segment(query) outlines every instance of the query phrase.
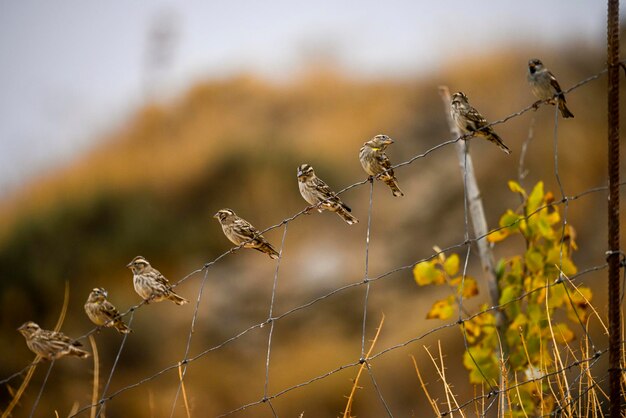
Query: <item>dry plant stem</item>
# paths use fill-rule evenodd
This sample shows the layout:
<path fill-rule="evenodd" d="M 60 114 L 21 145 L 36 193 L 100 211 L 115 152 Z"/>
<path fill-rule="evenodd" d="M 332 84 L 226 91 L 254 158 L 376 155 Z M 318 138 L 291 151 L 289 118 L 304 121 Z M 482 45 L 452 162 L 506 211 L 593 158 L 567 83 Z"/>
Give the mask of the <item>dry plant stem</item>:
<path fill-rule="evenodd" d="M 450 386 L 445 377 L 445 372 L 442 353 L 441 352 L 441 346 L 439 341 L 439 348 L 440 366 L 437 362 L 433 356 L 428 349 L 429 348 L 424 347 L 436 369 L 438 374 L 444 385 L 444 387 L 448 405 L 448 411 L 457 410 L 461 415 L 461 416 L 465 417 L 464 413 L 457 402 L 455 397 L 451 390 Z M 452 400 L 456 406 L 453 409 L 452 405 Z"/>
<path fill-rule="evenodd" d="M 412 354 L 411 356 L 417 376 L 420 382 L 421 387 L 427 398 L 433 410 L 437 416 L 441 416 L 441 412 L 439 409 L 435 400 L 433 400 L 428 391 L 425 383 L 419 371 L 415 357 Z"/>
<path fill-rule="evenodd" d="M 187 416 L 187 418 L 191 418 L 190 410 L 189 407 L 188 400 L 184 383 L 184 374 L 180 362 L 179 364 L 178 371 L 181 390 L 182 391 L 183 399 Z"/>
<path fill-rule="evenodd" d="M 28 386 L 33 375 L 37 365 L 41 361 L 41 356 L 37 355 L 32 364 L 23 382 L 7 408 L 2 414 L 1 418 L 7 418 L 11 416 L 11 413 L 19 401 L 25 390 Z M 69 302 L 69 283 L 67 280 L 65 283 L 64 300 L 62 308 L 56 325 L 55 326 L 54 331 L 59 331 L 64 321 Z"/>
<path fill-rule="evenodd" d="M 521 394 L 519 388 L 519 384 L 516 373 L 514 376 L 514 377 L 516 388 L 515 388 L 517 393 L 518 399 L 521 399 Z M 520 405 L 522 409 L 523 415 L 524 413 L 525 418 L 529 418 L 528 415 L 525 410 L 523 403 L 520 403 Z"/>
<path fill-rule="evenodd" d="M 93 406 L 90 412 L 90 418 L 95 418 L 97 410 L 95 405 L 96 405 L 98 400 L 99 384 L 99 356 L 96 343 L 93 335 L 89 335 L 89 339 L 92 349 L 93 354 L 94 370 L 92 397 L 91 401 Z"/>
<path fill-rule="evenodd" d="M 378 339 L 384 322 L 385 316 L 383 314 L 376 333 L 374 338 L 367 353 L 364 361 L 360 364 L 358 372 L 353 384 L 352 389 L 347 402 L 346 407 L 343 414 L 343 418 L 350 418 L 355 394 L 358 387 L 358 383 L 362 373 L 368 365 L 366 363 L 373 350 Z"/>
<path fill-rule="evenodd" d="M 561 356 L 557 341 L 555 337 L 549 306 L 549 290 L 546 288 L 545 306 L 548 326 L 553 344 L 554 362 L 561 371 L 556 377 L 559 382 L 558 387 L 561 391 L 561 399 L 564 399 L 568 414 L 571 415 L 570 402 L 572 398 L 571 393 L 568 386 L 566 372 L 564 367 L 564 363 Z M 555 393 L 555 400 L 557 398 Z"/>

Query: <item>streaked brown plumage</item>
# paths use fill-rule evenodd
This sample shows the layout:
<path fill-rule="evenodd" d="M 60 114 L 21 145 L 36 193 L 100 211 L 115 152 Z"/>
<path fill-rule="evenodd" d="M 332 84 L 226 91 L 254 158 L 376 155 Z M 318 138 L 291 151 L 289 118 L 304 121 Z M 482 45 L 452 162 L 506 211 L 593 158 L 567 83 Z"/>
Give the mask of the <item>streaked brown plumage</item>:
<path fill-rule="evenodd" d="M 126 266 L 133 271 L 133 281 L 135 291 L 147 302 L 159 302 L 165 300 L 170 300 L 178 305 L 182 305 L 188 303 L 188 301 L 174 292 L 169 282 L 159 271 L 152 267 L 148 261 L 143 256 L 137 256 Z"/>
<path fill-rule="evenodd" d="M 37 323 L 30 321 L 25 323 L 17 329 L 25 338 L 27 346 L 31 351 L 47 360 L 55 360 L 64 356 L 75 356 L 81 358 L 89 357 L 91 354 L 77 347 L 83 346 L 80 342 L 74 340 L 62 333 L 48 330 L 41 329 Z"/>
<path fill-rule="evenodd" d="M 376 177 L 384 182 L 391 190 L 394 196 L 404 196 L 404 193 L 400 189 L 389 159 L 385 153 L 387 146 L 394 143 L 392 139 L 386 135 L 377 135 L 365 143 L 359 152 L 359 159 L 363 168 L 368 175 Z"/>
<path fill-rule="evenodd" d="M 358 223 L 358 219 L 351 214 L 351 209 L 339 199 L 336 193 L 331 190 L 327 184 L 316 175 L 312 167 L 308 164 L 301 164 L 297 170 L 297 174 L 299 189 L 302 196 L 309 204 L 316 205 L 319 212 L 326 210 L 337 213 L 344 221 L 350 225 Z"/>
<path fill-rule="evenodd" d="M 104 288 L 94 288 L 90 293 L 84 307 L 84 309 L 87 315 L 93 323 L 99 326 L 114 327 L 119 333 L 129 333 L 131 331 L 124 323 L 117 309 L 107 300 L 108 294 Z"/>
<path fill-rule="evenodd" d="M 213 215 L 220 223 L 223 231 L 225 235 L 230 241 L 236 245 L 243 245 L 244 248 L 251 248 L 266 254 L 273 259 L 278 259 L 279 254 L 273 246 L 260 234 L 258 230 L 247 221 L 239 217 L 231 209 L 223 208 Z"/>
<path fill-rule="evenodd" d="M 452 95 L 451 104 L 451 116 L 463 134 L 475 136 L 481 136 L 499 146 L 505 153 L 510 154 L 510 149 L 504 144 L 502 140 L 495 132 L 484 117 L 473 107 L 469 103 L 467 96 L 461 92 L 457 92 Z"/>

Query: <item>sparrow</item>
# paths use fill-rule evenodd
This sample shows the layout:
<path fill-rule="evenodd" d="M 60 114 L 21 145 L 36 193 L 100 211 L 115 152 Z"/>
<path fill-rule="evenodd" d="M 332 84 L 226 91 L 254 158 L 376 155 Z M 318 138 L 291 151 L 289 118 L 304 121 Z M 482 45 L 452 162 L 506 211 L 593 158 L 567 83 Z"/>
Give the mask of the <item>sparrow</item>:
<path fill-rule="evenodd" d="M 299 189 L 302 196 L 310 205 L 316 205 L 319 213 L 325 209 L 337 213 L 344 221 L 350 225 L 358 223 L 357 218 L 350 214 L 351 209 L 340 200 L 336 193 L 332 191 L 324 181 L 317 177 L 312 167 L 307 164 L 303 164 L 298 167 L 297 174 Z"/>
<path fill-rule="evenodd" d="M 86 314 L 93 323 L 99 326 L 114 327 L 118 332 L 126 334 L 132 332 L 124 323 L 117 309 L 107 300 L 108 294 L 106 290 L 102 288 L 94 288 L 90 293 L 84 307 Z"/>
<path fill-rule="evenodd" d="M 451 116 L 463 134 L 475 136 L 481 136 L 499 146 L 505 153 L 510 154 L 510 149 L 504 144 L 502 140 L 494 131 L 483 116 L 473 107 L 469 103 L 467 96 L 461 92 L 457 92 L 452 95 L 451 106 Z"/>
<path fill-rule="evenodd" d="M 165 300 L 170 300 L 179 305 L 184 305 L 189 301 L 174 292 L 169 282 L 159 271 L 152 267 L 148 261 L 143 256 L 137 256 L 126 266 L 132 270 L 134 287 L 135 291 L 148 303 L 153 301 L 158 302 Z"/>
<path fill-rule="evenodd" d="M 528 63 L 528 72 L 527 79 L 530 84 L 532 92 L 540 100 L 534 105 L 536 108 L 541 101 L 546 101 L 553 105 L 557 104 L 563 118 L 573 118 L 574 116 L 566 105 L 566 100 L 563 92 L 556 78 L 543 64 L 541 60 L 537 59 L 531 59 Z"/>
<path fill-rule="evenodd" d="M 376 135 L 374 138 L 364 143 L 359 152 L 359 159 L 362 166 L 366 173 L 370 176 L 376 177 L 384 182 L 391 190 L 394 196 L 405 196 L 399 187 L 392 168 L 390 161 L 385 153 L 387 146 L 395 142 L 387 135 Z"/>
<path fill-rule="evenodd" d="M 25 323 L 17 329 L 25 338 L 27 346 L 31 351 L 47 360 L 55 360 L 67 355 L 72 356 L 76 356 L 80 358 L 86 358 L 90 356 L 89 353 L 79 348 L 83 344 L 72 339 L 60 332 L 41 329 L 37 323 L 30 321 Z"/>
<path fill-rule="evenodd" d="M 213 215 L 220 223 L 225 235 L 230 241 L 236 245 L 241 245 L 245 248 L 251 248 L 266 254 L 273 259 L 278 259 L 279 254 L 273 246 L 260 234 L 258 230 L 247 221 L 239 217 L 231 209 L 223 208 Z"/>

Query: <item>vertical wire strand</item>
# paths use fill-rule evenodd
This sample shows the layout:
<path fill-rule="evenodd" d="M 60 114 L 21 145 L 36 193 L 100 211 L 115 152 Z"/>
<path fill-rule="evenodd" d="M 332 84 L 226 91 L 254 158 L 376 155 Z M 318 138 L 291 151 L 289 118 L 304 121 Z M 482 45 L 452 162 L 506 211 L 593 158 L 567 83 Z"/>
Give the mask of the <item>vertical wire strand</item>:
<path fill-rule="evenodd" d="M 383 406 L 386 411 L 388 416 L 392 418 L 393 418 L 393 415 L 388 405 L 383 396 L 379 386 L 375 378 L 370 365 L 366 360 L 365 364 L 369 375 L 372 381 L 374 387 Z"/>
<path fill-rule="evenodd" d="M 270 323 L 270 329 L 268 335 L 268 342 L 266 358 L 264 391 L 263 400 L 266 400 L 274 416 L 278 416 L 271 402 L 268 398 L 269 392 L 269 378 L 270 362 L 272 341 L 275 322 L 273 318 L 273 313 L 280 266 L 283 254 L 285 241 L 288 229 L 288 224 L 286 221 L 284 228 L 279 255 L 276 265 L 269 310 L 267 321 Z"/>
<path fill-rule="evenodd" d="M 205 269 L 198 294 L 190 327 L 183 359 L 180 363 L 184 365 L 179 379 L 179 383 L 177 389 L 172 405 L 170 414 L 170 418 L 174 416 L 175 409 L 182 387 L 188 365 L 187 363 L 192 339 L 194 332 L 200 304 L 203 294 L 204 289 L 208 276 L 208 269 Z"/>
<path fill-rule="evenodd" d="M 554 172 L 563 203 L 563 217 L 561 231 L 561 241 L 559 251 L 559 275 L 557 279 L 558 283 L 561 283 L 569 300 L 569 302 L 581 328 L 586 338 L 590 341 L 593 351 L 596 351 L 596 348 L 586 326 L 582 320 L 575 305 L 570 292 L 562 278 L 562 271 L 564 251 L 566 228 L 568 223 L 569 203 L 569 199 L 565 193 L 559 171 L 558 133 L 559 123 L 558 125 L 559 115 L 559 110 L 558 105 L 555 105 L 554 114 L 553 144 L 554 164 Z"/>
<path fill-rule="evenodd" d="M 121 344 L 115 359 L 108 378 L 103 390 L 101 397 L 99 401 L 99 407 L 95 418 L 99 418 L 106 402 L 105 399 L 107 392 L 121 355 L 124 346 L 129 335 L 127 332 L 123 337 Z M 128 323 L 128 327 L 130 328 L 134 317 L 135 310 L 132 310 L 129 317 Z"/>
<path fill-rule="evenodd" d="M 29 418 L 33 417 L 45 387 L 53 366 L 55 361 L 56 360 L 51 361 L 40 389 L 29 415 Z"/>
<path fill-rule="evenodd" d="M 526 140 L 523 142 L 520 155 L 518 166 L 518 182 L 520 186 L 529 173 L 529 169 L 525 168 L 526 162 L 526 156 L 531 143 L 534 138 L 534 127 L 536 120 L 536 115 L 537 114 L 533 113 L 529 127 L 528 134 Z"/>
<path fill-rule="evenodd" d="M 370 191 L 369 200 L 368 219 L 366 235 L 365 254 L 365 266 L 364 281 L 366 286 L 364 300 L 363 313 L 361 347 L 361 354 L 360 359 L 363 360 L 365 355 L 365 339 L 366 331 L 367 311 L 370 287 L 369 276 L 369 251 L 370 237 L 372 213 L 373 201 L 373 193 L 374 185 L 373 178 L 370 176 Z"/>

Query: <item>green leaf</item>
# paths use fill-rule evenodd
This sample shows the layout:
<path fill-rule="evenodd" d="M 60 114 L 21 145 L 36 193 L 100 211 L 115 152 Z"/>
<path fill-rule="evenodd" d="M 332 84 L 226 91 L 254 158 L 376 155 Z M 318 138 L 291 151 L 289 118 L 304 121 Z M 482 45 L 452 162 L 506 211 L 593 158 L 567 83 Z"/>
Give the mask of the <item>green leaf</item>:
<path fill-rule="evenodd" d="M 508 285 L 502 289 L 499 301 L 500 305 L 507 305 L 504 308 L 507 315 L 510 318 L 516 317 L 520 311 L 520 301 L 511 302 L 519 296 L 522 288 L 518 285 Z"/>
<path fill-rule="evenodd" d="M 501 280 L 506 271 L 506 263 L 505 259 L 499 259 L 497 263 L 495 268 L 496 278 L 499 280 Z"/>
<path fill-rule="evenodd" d="M 545 238 L 551 240 L 555 239 L 555 233 L 550 224 L 543 209 L 538 216 L 536 222 L 536 226 L 540 234 Z"/>
<path fill-rule="evenodd" d="M 519 229 L 519 221 L 521 217 L 520 215 L 516 213 L 509 209 L 506 213 L 502 215 L 499 221 L 499 226 L 503 228 L 508 228 L 512 230 Z"/>
<path fill-rule="evenodd" d="M 487 347 L 475 346 L 470 348 L 464 354 L 463 362 L 465 367 L 470 371 L 470 382 L 474 384 L 479 384 L 484 383 L 485 378 L 492 384 L 496 383 L 499 376 L 499 366 L 496 357 L 491 349 Z"/>
<path fill-rule="evenodd" d="M 452 254 L 451 256 L 447 258 L 443 264 L 444 271 L 451 277 L 457 274 L 457 273 L 459 269 L 459 256 L 456 254 Z"/>
<path fill-rule="evenodd" d="M 535 273 L 539 272 L 543 270 L 544 264 L 543 255 L 536 249 L 531 248 L 526 252 L 525 256 L 525 260 L 526 266 L 530 272 Z"/>
<path fill-rule="evenodd" d="M 557 308 L 562 306 L 565 302 L 569 300 L 567 297 L 566 291 L 562 285 L 558 285 L 550 288 L 548 296 L 548 306 L 553 309 L 553 308 Z"/>
<path fill-rule="evenodd" d="M 526 214 L 529 215 L 534 212 L 540 207 L 543 202 L 544 198 L 544 186 L 542 181 L 539 181 L 533 189 L 527 201 L 526 208 Z"/>

